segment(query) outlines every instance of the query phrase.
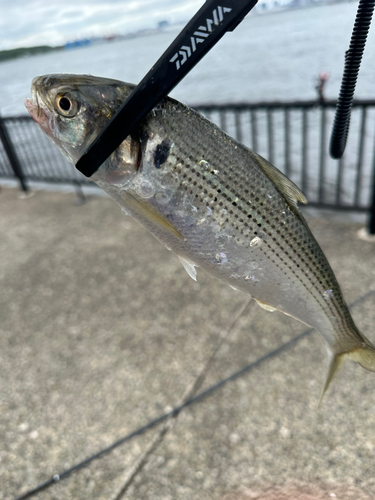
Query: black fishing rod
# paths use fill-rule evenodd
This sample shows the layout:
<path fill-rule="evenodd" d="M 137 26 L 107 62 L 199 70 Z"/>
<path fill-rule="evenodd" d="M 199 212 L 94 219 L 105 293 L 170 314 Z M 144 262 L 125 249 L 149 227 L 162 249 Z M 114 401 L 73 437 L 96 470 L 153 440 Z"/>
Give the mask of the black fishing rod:
<path fill-rule="evenodd" d="M 171 91 L 223 36 L 228 31 L 233 31 L 248 13 L 256 4 L 258 0 L 207 0 L 200 10 L 194 16 L 138 85 L 99 134 L 88 149 L 77 162 L 76 168 L 87 177 L 90 177 L 131 132 L 157 104 L 164 97 Z"/>

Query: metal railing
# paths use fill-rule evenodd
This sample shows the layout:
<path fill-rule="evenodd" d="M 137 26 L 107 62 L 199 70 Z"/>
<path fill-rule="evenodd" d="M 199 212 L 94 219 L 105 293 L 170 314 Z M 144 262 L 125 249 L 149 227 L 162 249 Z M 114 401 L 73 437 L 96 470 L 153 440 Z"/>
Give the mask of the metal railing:
<path fill-rule="evenodd" d="M 339 160 L 331 159 L 328 153 L 329 137 L 334 115 L 335 101 L 324 101 L 241 103 L 221 105 L 211 104 L 195 106 L 198 111 L 217 124 L 230 135 L 266 158 L 274 164 L 298 185 L 304 193 L 312 206 L 346 210 L 371 211 L 370 232 L 375 233 L 375 100 L 354 101 L 349 138 L 344 156 Z M 28 116 L 0 117 L 0 178 L 19 178 L 23 188 L 27 189 L 27 181 L 40 181 L 52 183 L 70 183 L 78 186 L 92 183 L 69 164 Z"/>

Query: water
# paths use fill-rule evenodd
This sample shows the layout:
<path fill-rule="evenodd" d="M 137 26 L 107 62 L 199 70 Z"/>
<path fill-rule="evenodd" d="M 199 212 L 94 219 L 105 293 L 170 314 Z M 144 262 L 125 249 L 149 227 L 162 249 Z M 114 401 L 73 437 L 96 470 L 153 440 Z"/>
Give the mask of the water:
<path fill-rule="evenodd" d="M 356 2 L 259 15 L 252 14 L 232 33 L 228 33 L 219 43 L 178 86 L 170 95 L 189 104 L 301 100 L 316 98 L 315 85 L 319 72 L 329 72 L 331 76 L 326 89 L 326 96 L 333 99 L 337 98 L 341 81 L 345 51 L 348 47 L 357 7 Z M 0 64 L 0 112 L 4 115 L 26 114 L 22 99 L 29 94 L 31 79 L 37 75 L 56 72 L 87 73 L 135 82 L 140 80 L 175 37 L 180 27 L 167 32 L 137 39 L 107 43 L 79 49 L 19 59 Z M 288 163 L 285 153 L 284 114 L 278 111 L 273 112 L 274 151 L 269 148 L 267 126 L 267 112 L 261 111 L 257 114 L 258 132 L 256 143 L 252 137 L 252 124 L 248 113 L 241 114 L 242 142 L 267 158 L 302 188 L 309 201 L 316 201 L 319 191 L 319 173 L 322 163 L 320 149 L 320 110 L 310 111 L 308 122 L 307 174 L 304 187 L 301 179 L 302 115 L 299 111 L 290 111 L 290 155 Z M 25 173 L 31 175 L 37 169 L 49 170 L 49 162 L 59 166 L 63 177 L 81 178 L 81 174 L 73 167 L 67 164 L 45 137 L 40 137 L 37 148 L 43 150 L 42 157 L 30 157 L 33 150 L 32 136 L 17 123 L 8 123 L 9 130 L 18 147 L 18 151 Z M 343 202 L 353 205 L 358 161 L 358 146 L 361 135 L 361 117 L 358 109 L 353 112 L 348 143 L 343 161 L 341 195 Z M 363 156 L 359 204 L 367 206 L 371 192 L 375 111 L 369 109 Z M 375 89 L 375 32 L 373 27 L 368 40 L 356 92 L 357 98 L 373 98 Z M 335 204 L 338 178 L 338 162 L 328 157 L 326 152 L 324 161 L 326 166 L 323 177 L 325 202 Z M 220 113 L 213 113 L 208 117 L 235 137 L 236 127 L 234 116 L 228 115 L 223 125 Z M 333 110 L 326 110 L 325 150 L 327 149 L 333 117 Z M 35 126 L 30 123 L 21 126 Z"/>
<path fill-rule="evenodd" d="M 228 33 L 218 44 L 178 86 L 170 95 L 188 104 L 219 103 L 227 102 L 311 99 L 316 98 L 315 83 L 319 72 L 329 72 L 331 76 L 327 86 L 326 97 L 337 98 L 342 74 L 345 51 L 348 47 L 356 13 L 357 3 L 353 2 L 261 15 L 252 14 L 232 33 Z M 165 33 L 130 40 L 113 42 L 69 51 L 64 51 L 13 60 L 0 64 L 0 111 L 2 115 L 26 114 L 22 99 L 29 95 L 30 83 L 34 76 L 49 73 L 86 73 L 114 78 L 136 83 L 140 80 L 176 36 L 179 28 Z M 372 98 L 375 91 L 375 27 L 370 32 L 356 93 L 357 98 Z"/>

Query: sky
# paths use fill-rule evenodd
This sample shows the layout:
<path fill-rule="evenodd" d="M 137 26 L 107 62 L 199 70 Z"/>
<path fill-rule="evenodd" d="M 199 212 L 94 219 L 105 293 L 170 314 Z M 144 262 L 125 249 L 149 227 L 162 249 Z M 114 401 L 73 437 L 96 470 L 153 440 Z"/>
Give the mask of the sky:
<path fill-rule="evenodd" d="M 79 38 L 131 32 L 146 28 L 155 28 L 159 21 L 166 20 L 172 23 L 184 22 L 190 19 L 203 4 L 204 0 L 66 0 L 0 0 L 0 51 L 18 47 L 41 45 L 60 45 Z"/>

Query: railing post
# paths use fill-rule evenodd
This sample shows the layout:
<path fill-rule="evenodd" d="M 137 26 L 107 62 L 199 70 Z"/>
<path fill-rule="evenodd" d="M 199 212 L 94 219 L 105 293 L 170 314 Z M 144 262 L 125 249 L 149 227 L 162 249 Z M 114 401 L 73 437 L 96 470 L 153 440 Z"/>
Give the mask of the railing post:
<path fill-rule="evenodd" d="M 12 143 L 10 138 L 4 121 L 0 114 L 0 139 L 3 144 L 6 153 L 15 175 L 19 180 L 22 188 L 26 193 L 29 189 L 26 183 L 24 174 L 23 174 L 21 166 Z"/>
<path fill-rule="evenodd" d="M 372 175 L 372 196 L 370 202 L 371 202 L 370 207 L 369 217 L 368 230 L 369 234 L 375 234 L 375 146 L 374 148 L 373 158 Z"/>
<path fill-rule="evenodd" d="M 318 199 L 319 203 L 323 204 L 324 200 L 324 188 L 325 174 L 326 152 L 326 109 L 325 100 L 319 102 L 319 106 L 321 110 L 321 120 L 320 125 L 321 129 L 320 140 L 320 155 L 319 176 Z"/>

